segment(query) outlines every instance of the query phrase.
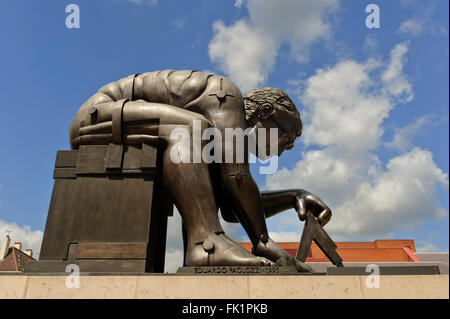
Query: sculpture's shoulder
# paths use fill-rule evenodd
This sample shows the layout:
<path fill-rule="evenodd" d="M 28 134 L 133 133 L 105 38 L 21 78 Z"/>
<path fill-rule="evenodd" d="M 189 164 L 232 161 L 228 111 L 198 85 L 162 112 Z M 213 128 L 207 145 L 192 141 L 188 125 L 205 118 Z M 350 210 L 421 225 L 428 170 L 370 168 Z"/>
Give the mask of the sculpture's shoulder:
<path fill-rule="evenodd" d="M 166 70 L 147 72 L 140 74 L 133 74 L 105 85 L 98 91 L 97 97 L 101 97 L 102 101 L 106 97 L 114 101 L 122 99 L 137 100 L 141 100 L 158 103 L 163 103 L 183 107 L 199 102 L 209 96 L 222 92 L 228 96 L 232 96 L 239 100 L 242 96 L 238 87 L 229 79 L 223 76 L 215 75 L 211 73 L 194 70 L 173 70 Z"/>
<path fill-rule="evenodd" d="M 97 93 L 103 94 L 115 101 L 125 98 L 131 98 L 132 95 L 133 83 L 135 75 L 133 74 L 115 81 L 109 83 L 100 88 Z"/>
<path fill-rule="evenodd" d="M 135 88 L 136 98 L 140 98 L 147 101 L 165 103 L 182 107 L 208 95 L 210 91 L 222 88 L 240 96 L 240 91 L 234 83 L 225 77 L 212 74 L 208 72 L 203 72 L 195 70 L 164 70 L 144 73 L 136 77 L 135 82 Z"/>

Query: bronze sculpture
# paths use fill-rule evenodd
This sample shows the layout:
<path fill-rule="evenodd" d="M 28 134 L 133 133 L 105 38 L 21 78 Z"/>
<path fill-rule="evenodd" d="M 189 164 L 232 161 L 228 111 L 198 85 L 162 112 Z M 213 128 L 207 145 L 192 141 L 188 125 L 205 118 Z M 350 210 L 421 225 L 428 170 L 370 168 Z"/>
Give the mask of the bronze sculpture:
<path fill-rule="evenodd" d="M 287 209 L 295 208 L 301 220 L 305 220 L 309 210 L 323 226 L 331 219 L 331 210 L 318 198 L 305 190 L 291 190 L 260 193 L 250 173 L 248 162 L 240 163 L 173 163 L 167 151 L 176 143 L 169 137 L 174 127 L 182 127 L 192 132 L 193 120 L 200 121 L 202 130 L 212 126 L 224 134 L 225 128 L 279 128 L 278 142 L 279 156 L 286 149 L 292 148 L 296 137 L 300 136 L 302 127 L 300 116 L 293 102 L 283 91 L 272 88 L 257 89 L 243 97 L 238 88 L 227 78 L 202 72 L 166 70 L 133 75 L 105 85 L 80 107 L 70 127 L 70 141 L 72 149 L 78 149 L 81 145 L 134 144 L 163 144 L 165 148 L 162 172 L 164 187 L 179 210 L 183 220 L 183 231 L 185 247 L 185 266 L 225 265 L 266 265 L 295 266 L 298 271 L 312 271 L 309 266 L 291 257 L 268 236 L 265 219 Z M 252 255 L 225 235 L 218 218 L 218 207 L 227 222 L 241 222 L 253 245 Z M 191 143 L 189 149 L 180 151 L 191 152 L 193 147 Z M 258 146 L 265 149 L 267 145 Z"/>

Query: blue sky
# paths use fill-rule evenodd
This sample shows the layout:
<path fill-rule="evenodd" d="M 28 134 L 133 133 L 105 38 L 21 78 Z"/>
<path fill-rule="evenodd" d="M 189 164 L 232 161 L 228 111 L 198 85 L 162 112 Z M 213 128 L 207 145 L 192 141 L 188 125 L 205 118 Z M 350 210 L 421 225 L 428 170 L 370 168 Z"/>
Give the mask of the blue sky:
<path fill-rule="evenodd" d="M 294 149 L 283 154 L 279 161 L 280 171 L 273 176 L 259 175 L 254 166 L 254 178 L 262 189 L 293 187 L 309 189 L 329 204 L 335 213 L 327 229 L 339 240 L 374 240 L 378 238 L 412 238 L 422 250 L 448 251 L 449 90 L 448 1 L 369 1 L 319 0 L 315 1 L 279 0 L 218 1 L 128 0 L 29 1 L 16 0 L 2 2 L 0 13 L 0 69 L 3 75 L 0 79 L 1 114 L 0 119 L 0 235 L 13 229 L 12 238 L 39 251 L 53 184 L 51 176 L 57 150 L 69 149 L 68 127 L 78 107 L 103 85 L 130 74 L 170 68 L 207 70 L 228 76 L 245 92 L 256 87 L 271 86 L 286 90 L 297 104 L 305 124 L 304 136 L 296 142 Z M 292 211 L 267 222 L 273 237 L 279 240 L 294 240 L 299 237 L 300 224 Z M 367 29 L 365 6 L 375 2 L 380 8 L 380 29 Z M 80 9 L 80 29 L 66 29 L 66 5 L 76 3 Z M 178 232 L 169 231 L 168 250 L 179 261 L 178 237 L 169 237 Z M 226 225 L 226 229 L 236 240 L 246 240 L 240 227 Z"/>

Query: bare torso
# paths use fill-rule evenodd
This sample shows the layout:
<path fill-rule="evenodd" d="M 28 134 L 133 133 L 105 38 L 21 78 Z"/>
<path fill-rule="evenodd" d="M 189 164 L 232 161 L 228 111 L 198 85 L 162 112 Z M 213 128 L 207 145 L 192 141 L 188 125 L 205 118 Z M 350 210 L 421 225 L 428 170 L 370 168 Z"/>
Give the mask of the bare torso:
<path fill-rule="evenodd" d="M 169 105 L 202 115 L 216 127 L 221 130 L 227 127 L 237 128 L 235 127 L 245 128 L 246 124 L 243 100 L 241 92 L 229 79 L 204 72 L 185 70 L 178 71 L 172 70 L 164 70 L 132 75 L 110 83 L 104 86 L 83 104 L 77 113 L 70 127 L 70 139 L 72 147 L 78 147 L 71 142 L 78 137 L 80 128 L 100 122 L 112 121 L 113 106 L 120 101 L 139 101 Z M 93 121 L 92 116 L 94 111 L 98 113 Z"/>

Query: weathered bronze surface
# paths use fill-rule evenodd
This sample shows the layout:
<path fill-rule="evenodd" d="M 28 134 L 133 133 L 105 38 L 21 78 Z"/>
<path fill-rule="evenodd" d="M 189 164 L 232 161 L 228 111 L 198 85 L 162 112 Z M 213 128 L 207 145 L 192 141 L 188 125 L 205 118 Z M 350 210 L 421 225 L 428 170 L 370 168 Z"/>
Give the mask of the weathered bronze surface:
<path fill-rule="evenodd" d="M 327 268 L 327 275 L 338 276 L 336 275 L 351 276 L 367 276 L 371 274 L 384 276 L 389 275 L 399 276 L 406 275 L 437 275 L 441 274 L 439 266 L 433 265 L 417 265 L 401 266 L 398 265 L 394 266 L 382 266 L 378 267 L 378 272 L 374 274 L 372 269 L 369 267 L 360 267 L 356 266 L 348 267 L 331 267 Z"/>
<path fill-rule="evenodd" d="M 339 267 L 343 267 L 342 259 L 336 251 L 337 246 L 335 244 L 324 229 L 322 228 L 320 224 L 312 214 L 313 213 L 307 212 L 307 217 L 297 253 L 296 259 L 302 262 L 305 262 L 309 248 L 314 240 L 317 245 L 324 253 L 327 257 L 335 266 Z"/>
<path fill-rule="evenodd" d="M 156 147 L 148 145 L 121 145 L 111 144 L 82 146 L 76 151 L 58 151 L 54 171 L 55 182 L 40 254 L 40 262 L 33 262 L 26 270 L 30 272 L 65 272 L 67 264 L 77 264 L 82 272 L 163 272 L 166 240 L 167 216 L 171 215 L 173 205 L 159 185 L 162 185 L 160 173 L 156 168 L 162 159 Z"/>
<path fill-rule="evenodd" d="M 304 190 L 290 190 L 261 193 L 251 175 L 247 158 L 242 164 L 235 160 L 226 164 L 224 151 L 220 162 L 209 163 L 175 163 L 168 154 L 176 142 L 170 136 L 173 128 L 186 128 L 193 138 L 193 121 L 200 123 L 202 131 L 214 126 L 224 137 L 226 128 L 260 129 L 278 128 L 278 155 L 293 147 L 295 139 L 301 135 L 302 125 L 299 113 L 289 96 L 279 89 L 269 88 L 257 89 L 243 96 L 238 88 L 227 78 L 203 72 L 165 70 L 132 75 L 106 85 L 84 103 L 75 116 L 70 127 L 70 141 L 73 151 L 58 153 L 54 174 L 55 186 L 41 253 L 41 260 L 67 259 L 68 246 L 78 244 L 79 253 L 74 258 L 81 260 L 86 257 L 86 244 L 137 243 L 149 245 L 144 263 L 146 271 L 162 271 L 167 215 L 166 208 L 173 202 L 182 216 L 185 254 L 184 267 L 213 266 L 274 266 L 293 267 L 302 273 L 312 270 L 309 266 L 289 255 L 269 237 L 265 219 L 288 209 L 296 208 L 301 220 L 305 220 L 309 211 L 323 227 L 331 218 L 331 210 L 317 197 Z M 251 254 L 226 236 L 220 224 L 218 216 L 219 207 L 225 221 L 241 223 L 254 246 Z M 193 152 L 194 142 L 177 150 L 182 153 Z M 267 154 L 270 145 L 256 145 Z M 98 261 L 107 253 L 98 249 Z M 227 150 L 227 141 L 223 138 L 222 149 Z M 209 141 L 202 140 L 201 148 Z"/>
<path fill-rule="evenodd" d="M 306 275 L 311 274 L 320 275 L 324 275 L 325 273 L 298 272 L 295 267 L 277 266 L 201 266 L 197 267 L 182 267 L 178 269 L 177 274 L 184 275 L 234 275 L 232 276 L 241 275 L 289 275 L 304 274 Z"/>

